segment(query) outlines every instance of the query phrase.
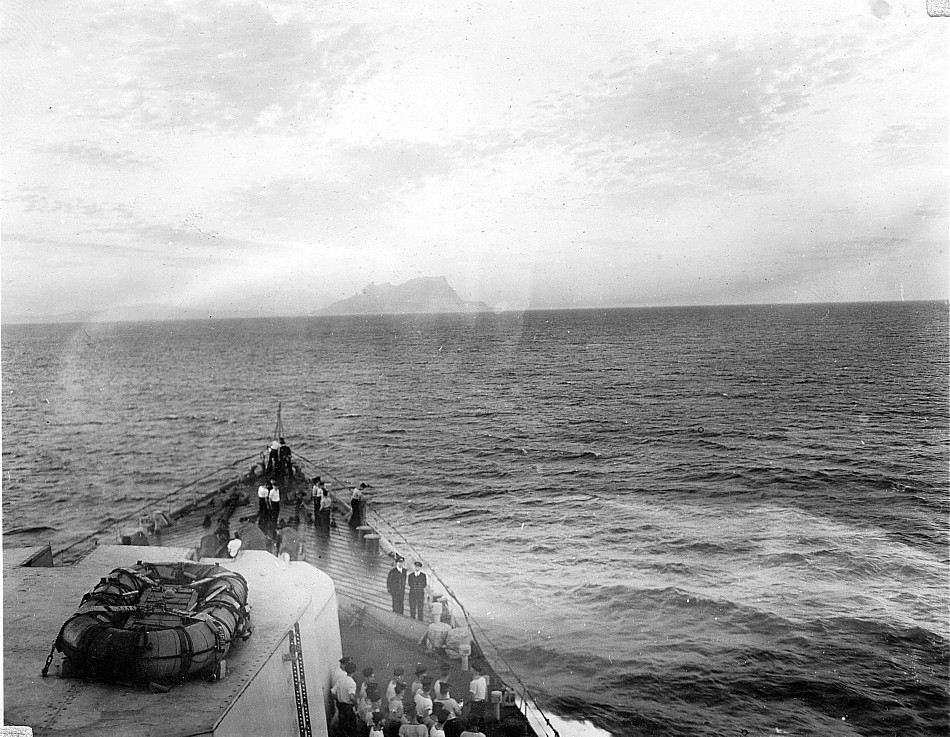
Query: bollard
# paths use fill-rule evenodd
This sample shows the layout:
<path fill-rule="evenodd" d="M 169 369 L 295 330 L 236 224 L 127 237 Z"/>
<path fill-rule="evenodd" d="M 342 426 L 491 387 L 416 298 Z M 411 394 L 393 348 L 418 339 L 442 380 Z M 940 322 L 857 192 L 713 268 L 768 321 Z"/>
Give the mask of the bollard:
<path fill-rule="evenodd" d="M 490 700 L 492 707 L 493 716 L 495 721 L 500 721 L 501 715 L 501 707 L 503 696 L 501 691 L 493 690 L 490 695 Z"/>
<path fill-rule="evenodd" d="M 366 552 L 373 555 L 378 555 L 380 543 L 380 534 L 367 534 L 363 539 Z"/>
<path fill-rule="evenodd" d="M 373 528 L 368 525 L 360 525 L 355 528 L 357 532 L 359 540 L 362 541 L 366 534 L 373 532 Z"/>

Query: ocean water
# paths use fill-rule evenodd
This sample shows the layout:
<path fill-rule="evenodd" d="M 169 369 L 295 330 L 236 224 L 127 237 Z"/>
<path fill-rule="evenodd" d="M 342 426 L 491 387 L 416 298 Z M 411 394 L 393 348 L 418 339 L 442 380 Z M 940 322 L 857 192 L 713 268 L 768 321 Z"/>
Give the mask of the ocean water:
<path fill-rule="evenodd" d="M 948 536 L 950 446 L 948 404 L 948 311 L 946 303 L 867 304 L 568 311 L 459 315 L 11 326 L 2 328 L 3 545 L 49 541 L 60 545 L 184 484 L 198 472 L 255 452 L 270 437 L 279 400 L 289 443 L 345 481 L 369 483 L 375 503 L 412 540 L 547 710 L 618 735 L 947 735 L 950 655 Z"/>

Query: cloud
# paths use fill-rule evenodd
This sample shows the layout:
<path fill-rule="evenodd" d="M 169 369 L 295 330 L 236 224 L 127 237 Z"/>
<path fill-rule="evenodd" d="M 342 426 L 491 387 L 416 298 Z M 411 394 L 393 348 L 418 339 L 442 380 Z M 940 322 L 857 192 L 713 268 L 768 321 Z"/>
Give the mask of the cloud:
<path fill-rule="evenodd" d="M 92 261 L 103 260 L 126 260 L 140 263 L 151 254 L 149 247 L 144 245 L 110 244 L 79 239 L 68 241 L 55 241 L 15 232 L 4 231 L 4 237 L 7 247 L 4 254 L 4 266 L 12 266 L 15 270 L 19 264 L 31 264 L 35 262 L 34 254 L 36 250 L 44 250 L 48 254 L 55 254 L 45 265 L 46 269 L 52 271 L 73 269 L 77 266 L 89 265 Z"/>
<path fill-rule="evenodd" d="M 81 238 L 53 240 L 4 230 L 3 237 L 2 306 L 4 321 L 14 321 L 52 315 L 75 319 L 75 314 L 106 315 L 116 319 L 146 319 L 168 317 L 161 306 L 177 305 L 184 308 L 208 301 L 227 304 L 232 315 L 267 305 L 264 312 L 271 315 L 275 306 L 267 302 L 267 295 L 287 286 L 288 260 L 276 250 L 268 251 L 269 261 L 260 257 L 261 245 L 188 230 L 154 228 L 118 243 Z"/>
<path fill-rule="evenodd" d="M 542 11 L 473 7 L 469 15 L 449 6 L 391 6 L 160 0 L 150 5 L 100 0 L 88 6 L 45 5 L 14 17 L 18 31 L 6 36 L 4 171 L 4 275 L 20 284 L 19 298 L 34 305 L 47 267 L 63 280 L 41 294 L 52 303 L 80 295 L 90 305 L 117 289 L 126 300 L 196 299 L 235 291 L 254 296 L 271 273 L 310 281 L 295 288 L 305 304 L 334 290 L 440 272 L 488 301 L 561 304 L 600 303 L 743 301 L 743 283 L 754 299 L 786 298 L 774 280 L 787 277 L 796 287 L 844 265 L 860 275 L 863 253 L 883 263 L 913 255 L 912 242 L 936 241 L 945 222 L 946 88 L 945 36 L 896 5 L 890 15 L 874 0 L 862 0 L 843 11 L 796 5 L 774 26 L 769 4 L 695 10 L 611 3 L 554 5 Z M 92 287 L 62 288 L 69 272 Z M 922 250 L 921 270 L 943 262 Z M 22 247 L 7 245 L 20 232 Z"/>
<path fill-rule="evenodd" d="M 922 219 L 932 218 L 947 218 L 948 214 L 948 207 L 946 199 L 939 198 L 937 202 L 942 204 L 928 205 L 919 205 L 913 214 Z"/>
<path fill-rule="evenodd" d="M 47 185 L 34 184 L 20 187 L 6 192 L 3 199 L 6 204 L 19 204 L 23 215 L 50 224 L 58 222 L 73 232 L 124 232 L 145 227 L 145 223 L 130 204 L 113 200 L 93 199 L 87 196 L 66 194 Z M 59 219 L 48 216 L 59 216 Z"/>
<path fill-rule="evenodd" d="M 132 169 L 156 166 L 160 161 L 154 156 L 121 149 L 108 149 L 102 146 L 84 141 L 72 141 L 74 142 L 50 144 L 40 149 L 57 160 L 67 159 L 73 162 L 82 162 L 88 164 L 105 166 L 126 171 Z"/>
<path fill-rule="evenodd" d="M 938 159 L 945 162 L 947 151 L 947 118 L 940 120 L 905 122 L 888 125 L 875 136 L 872 142 L 872 149 L 877 157 L 884 163 L 890 166 L 932 166 Z"/>
<path fill-rule="evenodd" d="M 456 164 L 452 150 L 438 145 L 387 140 L 371 145 L 350 146 L 337 149 L 338 143 L 328 142 L 327 148 L 335 149 L 324 164 L 328 170 L 305 177 L 272 178 L 252 185 L 231 188 L 217 205 L 228 213 L 231 222 L 241 222 L 246 228 L 259 229 L 266 222 L 269 235 L 294 240 L 314 238 L 327 233 L 356 230 L 364 234 L 368 228 L 386 226 L 385 215 L 406 196 L 434 179 L 448 175 Z"/>
<path fill-rule="evenodd" d="M 588 85 L 577 92 L 539 101 L 534 127 L 555 139 L 573 153 L 581 171 L 592 177 L 624 186 L 654 184 L 664 187 L 658 200 L 670 195 L 665 183 L 680 176 L 689 181 L 691 192 L 730 187 L 756 189 L 769 188 L 773 175 L 752 166 L 761 151 L 799 125 L 818 94 L 828 87 L 850 83 L 860 74 L 864 41 L 857 37 L 820 36 L 813 38 L 779 36 L 768 38 L 709 42 L 685 49 L 656 44 L 646 52 L 614 59 L 611 67 L 591 76 Z"/>
<path fill-rule="evenodd" d="M 51 257 L 41 267 L 48 270 L 74 269 L 78 266 L 85 272 L 92 272 L 116 261 L 128 262 L 136 267 L 136 271 L 146 273 L 152 269 L 173 269 L 216 268 L 243 263 L 248 259 L 242 256 L 260 245 L 200 233 L 194 230 L 169 228 L 149 228 L 150 239 L 136 238 L 119 242 L 97 241 L 77 237 L 71 240 L 56 240 L 38 237 L 17 232 L 4 232 L 5 248 L 4 261 L 13 263 L 33 261 L 36 250 L 41 250 Z"/>
<path fill-rule="evenodd" d="M 116 44 L 96 50 L 87 74 L 93 75 L 92 63 L 107 70 L 94 94 L 74 102 L 74 114 L 80 117 L 124 122 L 125 126 L 223 133 L 269 129 L 296 134 L 314 125 L 345 86 L 353 84 L 368 72 L 372 42 L 359 24 L 339 25 L 315 22 L 298 13 L 278 19 L 256 2 L 218 2 L 190 6 L 180 11 L 172 5 L 150 6 L 143 12 L 133 12 L 126 3 L 102 6 L 89 23 L 89 32 L 100 38 L 116 39 Z"/>

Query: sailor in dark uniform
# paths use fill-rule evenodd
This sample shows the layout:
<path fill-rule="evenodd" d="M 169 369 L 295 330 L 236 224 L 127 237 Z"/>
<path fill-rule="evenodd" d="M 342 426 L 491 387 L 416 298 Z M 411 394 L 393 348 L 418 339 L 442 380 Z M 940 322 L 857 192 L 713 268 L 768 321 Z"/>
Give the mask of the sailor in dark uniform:
<path fill-rule="evenodd" d="M 353 488 L 350 501 L 351 509 L 351 514 L 349 520 L 350 526 L 355 528 L 364 524 L 365 515 L 364 512 L 364 506 L 365 502 L 364 495 L 366 487 L 366 483 L 362 482 L 357 486 Z"/>
<path fill-rule="evenodd" d="M 400 614 L 404 614 L 404 601 L 407 578 L 407 572 L 402 566 L 404 559 L 402 556 L 397 555 L 395 559 L 395 566 L 389 572 L 387 579 L 387 590 L 390 594 L 392 599 L 392 608 L 395 613 Z"/>
<path fill-rule="evenodd" d="M 292 477 L 292 452 L 290 446 L 286 444 L 284 438 L 279 438 L 278 457 L 278 462 L 277 471 L 278 475 Z"/>
<path fill-rule="evenodd" d="M 414 563 L 415 571 L 408 575 L 409 601 L 409 616 L 420 621 L 425 617 L 423 613 L 425 602 L 425 591 L 427 584 L 427 577 L 422 571 L 422 564 L 419 560 Z"/>

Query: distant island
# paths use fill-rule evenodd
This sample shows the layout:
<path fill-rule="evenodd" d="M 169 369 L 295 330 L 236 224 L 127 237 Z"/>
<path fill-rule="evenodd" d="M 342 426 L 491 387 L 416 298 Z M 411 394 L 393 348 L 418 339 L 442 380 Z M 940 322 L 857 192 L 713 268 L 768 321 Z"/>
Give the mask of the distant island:
<path fill-rule="evenodd" d="M 371 283 L 354 296 L 338 301 L 321 310 L 319 314 L 332 315 L 375 314 L 415 314 L 488 312 L 490 308 L 483 302 L 473 302 L 462 300 L 450 285 L 445 276 L 415 278 L 398 285 L 386 284 L 377 285 Z"/>

